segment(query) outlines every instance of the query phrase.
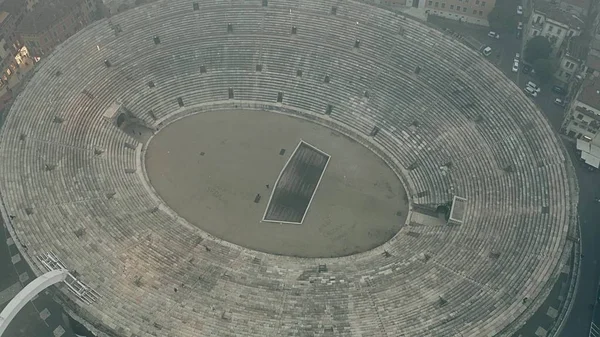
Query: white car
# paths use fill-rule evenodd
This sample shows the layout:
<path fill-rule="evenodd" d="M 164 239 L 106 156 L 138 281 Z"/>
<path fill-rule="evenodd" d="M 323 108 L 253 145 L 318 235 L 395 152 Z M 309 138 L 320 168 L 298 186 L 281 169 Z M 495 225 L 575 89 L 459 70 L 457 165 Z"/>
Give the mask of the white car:
<path fill-rule="evenodd" d="M 524 88 L 524 90 L 526 94 L 527 94 L 533 97 L 537 97 L 538 92 L 534 89 L 528 86 Z"/>
<path fill-rule="evenodd" d="M 518 60 L 515 60 L 513 64 L 512 71 L 513 72 L 518 72 L 519 64 Z"/>
<path fill-rule="evenodd" d="M 523 22 L 518 22 L 517 30 L 518 28 L 518 30 L 522 30 L 523 28 Z"/>
<path fill-rule="evenodd" d="M 564 108 L 566 106 L 567 102 L 564 100 L 559 98 L 555 98 L 554 103 L 555 104 Z"/>
<path fill-rule="evenodd" d="M 529 81 L 526 86 L 531 88 L 537 92 L 540 92 L 541 90 L 536 84 L 531 81 Z"/>
<path fill-rule="evenodd" d="M 515 60 L 520 60 L 520 53 L 516 53 L 514 59 Z"/>
<path fill-rule="evenodd" d="M 522 15 L 523 13 L 523 7 L 519 5 L 517 8 L 517 13 L 518 15 Z"/>
<path fill-rule="evenodd" d="M 487 57 L 491 55 L 492 51 L 491 47 L 488 46 L 486 47 L 482 50 L 482 54 Z"/>
<path fill-rule="evenodd" d="M 491 31 L 488 33 L 488 37 L 499 39 L 500 35 L 497 33 L 493 31 Z"/>

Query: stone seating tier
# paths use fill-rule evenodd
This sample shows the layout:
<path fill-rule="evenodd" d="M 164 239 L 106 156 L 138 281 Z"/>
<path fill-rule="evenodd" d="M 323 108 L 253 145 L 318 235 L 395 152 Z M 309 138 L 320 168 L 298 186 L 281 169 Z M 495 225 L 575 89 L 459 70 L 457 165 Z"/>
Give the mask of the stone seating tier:
<path fill-rule="evenodd" d="M 103 296 L 98 302 L 81 307 L 82 316 L 121 336 L 306 336 L 508 336 L 530 316 L 529 312 L 547 292 L 562 266 L 567 232 L 574 225 L 573 180 L 559 142 L 535 105 L 487 60 L 446 35 L 409 18 L 354 2 L 270 0 L 265 8 L 261 0 L 197 1 L 198 11 L 189 0 L 158 1 L 97 22 L 67 40 L 38 68 L 32 81 L 14 103 L 0 137 L 0 193 L 18 240 L 27 246 L 28 258 L 51 250 Z M 251 251 L 211 237 L 169 213 L 145 187 L 139 164 L 138 142 L 101 116 L 116 100 L 151 128 L 160 128 L 165 120 L 201 109 L 224 109 L 233 105 L 291 110 L 345 132 L 378 151 L 401 174 L 413 205 L 434 208 L 459 195 L 469 200 L 461 226 L 405 226 L 391 241 L 369 252 L 336 259 L 299 259 Z M 368 136 L 374 126 L 381 128 L 377 137 Z M 318 264 L 327 264 L 327 272 L 318 273 Z M 276 103 L 278 92 L 284 92 L 283 103 Z M 228 100 L 229 87 L 234 91 L 234 100 Z M 330 115 L 325 115 L 328 104 L 334 108 Z"/>

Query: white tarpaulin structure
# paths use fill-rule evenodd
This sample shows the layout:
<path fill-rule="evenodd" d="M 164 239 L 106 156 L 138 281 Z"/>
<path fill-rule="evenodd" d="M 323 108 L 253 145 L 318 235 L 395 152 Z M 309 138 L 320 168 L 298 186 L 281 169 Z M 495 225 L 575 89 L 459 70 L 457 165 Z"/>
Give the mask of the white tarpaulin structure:
<path fill-rule="evenodd" d="M 581 157 L 585 162 L 587 164 L 595 168 L 600 168 L 600 147 L 588 141 L 580 139 L 577 139 L 577 150 L 581 150 Z"/>

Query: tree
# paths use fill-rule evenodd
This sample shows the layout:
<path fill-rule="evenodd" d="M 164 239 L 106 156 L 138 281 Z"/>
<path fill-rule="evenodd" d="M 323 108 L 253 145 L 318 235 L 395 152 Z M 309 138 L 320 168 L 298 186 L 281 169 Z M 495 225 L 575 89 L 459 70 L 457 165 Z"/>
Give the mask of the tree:
<path fill-rule="evenodd" d="M 555 72 L 557 68 L 556 64 L 553 60 L 545 58 L 539 58 L 533 62 L 533 67 L 538 78 L 543 82 L 551 81 Z"/>
<path fill-rule="evenodd" d="M 514 1 L 509 1 L 503 0 L 501 1 L 496 1 L 495 7 L 492 9 L 488 15 L 488 20 L 491 30 L 502 33 L 514 32 L 517 26 L 518 20 L 516 10 L 517 6 Z"/>
<path fill-rule="evenodd" d="M 527 42 L 525 50 L 525 54 L 524 57 L 526 61 L 532 64 L 539 59 L 548 59 L 552 50 L 551 44 L 549 40 L 545 37 L 541 36 L 536 36 Z"/>

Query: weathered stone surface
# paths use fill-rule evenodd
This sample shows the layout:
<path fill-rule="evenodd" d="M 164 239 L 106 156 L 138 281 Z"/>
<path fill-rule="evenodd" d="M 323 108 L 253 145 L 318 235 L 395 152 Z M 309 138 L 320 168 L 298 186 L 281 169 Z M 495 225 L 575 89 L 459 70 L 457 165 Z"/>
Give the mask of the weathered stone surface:
<path fill-rule="evenodd" d="M 389 336 L 489 336 L 525 321 L 560 271 L 569 226 L 573 225 L 577 197 L 567 158 L 543 116 L 524 94 L 478 53 L 409 18 L 350 1 L 316 0 L 270 0 L 265 8 L 261 0 L 197 1 L 198 11 L 189 0 L 165 0 L 131 10 L 86 28 L 44 59 L 30 83 L 16 99 L 0 133 L 0 189 L 19 241 L 32 252 L 53 251 L 103 297 L 79 313 L 102 328 L 129 336 Z M 119 99 L 141 120 L 157 129 L 167 124 L 171 114 L 223 109 L 260 109 L 297 114 L 350 135 L 393 163 L 404 180 L 411 204 L 433 209 L 459 195 L 468 199 L 461 226 L 415 226 L 401 230 L 391 241 L 366 253 L 331 259 L 304 259 L 266 254 L 232 245 L 202 232 L 162 207 L 153 212 L 159 202 L 145 183 L 137 152 L 122 146 L 137 141 L 102 118 L 102 111 Z M 284 92 L 283 103 L 276 104 L 278 92 Z M 228 88 L 235 89 L 235 99 L 228 99 Z M 176 97 L 182 97 L 186 105 L 179 108 Z M 81 94 L 83 89 L 94 94 L 92 99 Z M 154 34 L 162 38 L 158 46 L 153 43 Z M 52 122 L 58 112 L 64 123 Z M 374 138 L 369 136 L 375 126 L 380 130 Z M 114 198 L 106 198 L 106 191 L 116 191 Z M 298 28 L 291 38 L 292 24 Z"/>

